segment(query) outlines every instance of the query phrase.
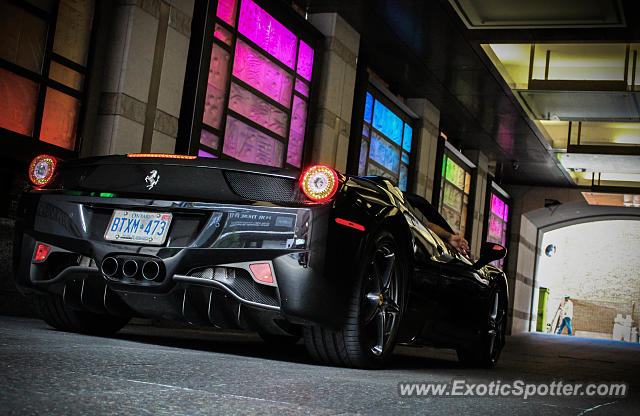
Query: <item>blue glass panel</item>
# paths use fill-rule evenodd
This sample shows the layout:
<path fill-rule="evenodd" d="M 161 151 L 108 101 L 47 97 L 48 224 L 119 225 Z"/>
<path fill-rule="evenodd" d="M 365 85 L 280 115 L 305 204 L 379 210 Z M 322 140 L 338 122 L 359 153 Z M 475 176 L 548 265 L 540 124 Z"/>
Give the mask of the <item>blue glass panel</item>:
<path fill-rule="evenodd" d="M 385 140 L 376 133 L 372 132 L 369 158 L 374 160 L 391 171 L 397 174 L 400 160 L 399 148 L 397 148 Z"/>
<path fill-rule="evenodd" d="M 368 148 L 368 144 L 365 140 L 361 140 L 361 146 L 359 160 L 358 176 L 362 176 L 366 175 L 366 167 L 367 155 L 369 150 Z"/>
<path fill-rule="evenodd" d="M 411 150 L 412 132 L 412 128 L 407 124 L 405 122 L 404 127 L 403 140 L 402 145 L 403 149 L 410 153 Z"/>
<path fill-rule="evenodd" d="M 402 133 L 403 123 L 401 119 L 394 113 L 377 100 L 375 100 L 375 105 L 372 125 L 399 146 L 402 144 Z"/>
<path fill-rule="evenodd" d="M 407 191 L 408 170 L 407 166 L 405 165 L 401 165 L 400 168 L 399 183 L 398 187 L 403 191 Z"/>
<path fill-rule="evenodd" d="M 409 157 L 408 153 L 404 152 L 402 152 L 402 154 L 401 159 L 403 163 L 409 164 Z"/>
<path fill-rule="evenodd" d="M 371 123 L 373 107 L 373 98 L 371 94 L 367 92 L 366 97 L 366 99 L 364 115 L 364 120 L 369 123 Z"/>

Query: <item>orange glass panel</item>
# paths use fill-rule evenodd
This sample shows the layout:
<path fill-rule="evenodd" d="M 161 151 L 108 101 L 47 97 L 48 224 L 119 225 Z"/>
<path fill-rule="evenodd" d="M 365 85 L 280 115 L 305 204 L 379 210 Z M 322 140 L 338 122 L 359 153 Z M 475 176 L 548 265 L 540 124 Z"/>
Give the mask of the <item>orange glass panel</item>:
<path fill-rule="evenodd" d="M 32 136 L 35 117 L 35 112 L 38 93 L 38 87 L 37 83 L 17 75 L 0 67 L 0 127 L 22 134 Z"/>
<path fill-rule="evenodd" d="M 53 51 L 85 67 L 86 63 L 89 47 L 94 8 L 94 0 L 61 0 L 59 5 L 55 36 L 54 37 Z"/>
<path fill-rule="evenodd" d="M 5 0 L 0 2 L 0 57 L 27 69 L 37 73 L 41 73 L 47 34 L 47 24 L 45 20 L 32 14 L 20 7 L 12 4 Z"/>
<path fill-rule="evenodd" d="M 47 88 L 40 136 L 40 140 L 71 150 L 75 149 L 76 133 L 80 103 L 78 99 L 51 88 Z"/>
<path fill-rule="evenodd" d="M 65 66 L 54 61 L 52 61 L 50 67 L 49 78 L 76 90 L 81 91 L 83 87 L 84 79 L 84 75 Z"/>

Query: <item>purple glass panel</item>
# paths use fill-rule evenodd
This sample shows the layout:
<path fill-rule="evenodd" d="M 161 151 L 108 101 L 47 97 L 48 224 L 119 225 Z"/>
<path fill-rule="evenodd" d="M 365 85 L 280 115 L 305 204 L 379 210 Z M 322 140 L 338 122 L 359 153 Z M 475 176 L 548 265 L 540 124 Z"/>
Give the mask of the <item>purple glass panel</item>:
<path fill-rule="evenodd" d="M 304 42 L 305 41 L 300 40 L 299 45 L 298 59 L 297 66 L 297 73 L 310 82 L 313 68 L 313 64 L 314 50 Z"/>
<path fill-rule="evenodd" d="M 495 242 L 500 243 L 501 238 L 502 234 L 502 224 L 500 220 L 496 217 L 494 216 L 490 216 L 490 218 L 489 233 L 496 237 L 497 241 Z"/>
<path fill-rule="evenodd" d="M 221 123 L 226 90 L 228 67 L 230 58 L 229 53 L 220 47 L 214 44 L 212 50 L 208 79 L 208 83 L 205 101 L 205 107 L 203 117 L 203 122 L 212 127 L 219 128 Z"/>
<path fill-rule="evenodd" d="M 205 130 L 201 131 L 200 143 L 209 147 L 213 149 L 217 149 L 219 144 L 219 137 L 216 135 L 212 133 Z"/>
<path fill-rule="evenodd" d="M 288 108 L 290 105 L 291 93 L 293 86 L 293 77 L 277 65 L 270 61 L 264 56 L 253 49 L 239 39 L 236 44 L 236 49 L 233 70 L 233 75 L 262 92 L 266 95 Z"/>
<path fill-rule="evenodd" d="M 295 90 L 303 95 L 307 97 L 309 96 L 309 86 L 301 80 L 297 78 L 295 82 Z"/>
<path fill-rule="evenodd" d="M 252 0 L 243 0 L 241 5 L 238 31 L 290 68 L 294 68 L 296 54 L 297 40 L 296 36 L 275 19 L 258 6 Z"/>
<path fill-rule="evenodd" d="M 494 194 L 492 194 L 491 210 L 497 217 L 502 219 L 503 218 L 504 210 L 504 202 Z"/>
<path fill-rule="evenodd" d="M 237 0 L 218 0 L 218 4 L 217 11 L 216 15 L 224 21 L 230 25 L 235 27 L 235 19 L 237 7 Z"/>
<path fill-rule="evenodd" d="M 245 162 L 280 167 L 282 163 L 282 159 L 284 151 L 284 147 L 283 143 L 245 124 L 228 115 L 227 119 L 223 150 L 225 154 Z"/>
<path fill-rule="evenodd" d="M 231 32 L 220 25 L 215 23 L 215 27 L 214 36 L 217 38 L 221 40 L 228 45 L 231 45 L 233 39 L 233 35 Z"/>
<path fill-rule="evenodd" d="M 305 101 L 294 95 L 293 103 L 292 118 L 291 122 L 287 156 L 287 163 L 299 167 L 301 166 L 302 154 L 305 132 L 307 112 L 307 105 Z"/>
<path fill-rule="evenodd" d="M 502 217 L 505 223 L 508 221 L 508 216 L 509 208 L 508 204 L 505 203 L 504 206 L 504 210 L 503 217 Z"/>
<path fill-rule="evenodd" d="M 286 135 L 286 128 L 288 120 L 287 114 L 253 94 L 247 90 L 232 82 L 230 91 L 229 108 L 276 133 L 283 137 Z"/>
<path fill-rule="evenodd" d="M 201 149 L 199 149 L 198 154 L 199 158 L 200 157 L 217 158 L 218 157 L 214 155 Z"/>

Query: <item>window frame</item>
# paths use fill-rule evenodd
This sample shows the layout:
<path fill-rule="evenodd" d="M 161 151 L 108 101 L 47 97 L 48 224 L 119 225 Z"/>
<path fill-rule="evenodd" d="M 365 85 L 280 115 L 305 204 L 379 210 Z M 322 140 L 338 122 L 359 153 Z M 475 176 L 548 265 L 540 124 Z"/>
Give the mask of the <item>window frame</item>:
<path fill-rule="evenodd" d="M 512 203 L 512 199 L 510 195 L 496 183 L 494 177 L 488 177 L 487 180 L 488 183 L 485 195 L 485 206 L 483 224 L 482 242 L 488 242 L 490 221 L 491 215 L 492 215 L 491 206 L 492 195 L 495 195 L 503 201 L 509 207 L 509 211 L 507 217 L 504 242 L 504 247 L 508 248 L 510 241 L 510 237 L 512 217 L 513 208 Z M 504 266 L 507 262 L 509 251 L 507 249 L 507 256 L 501 259 L 502 267 L 496 266 L 503 269 Z M 493 263 L 498 263 L 498 261 Z"/>
<path fill-rule="evenodd" d="M 45 21 L 47 28 L 40 74 L 0 57 L 0 67 L 37 84 L 38 88 L 32 135 L 26 135 L 0 127 L 0 133 L 5 139 L 5 145 L 12 158 L 27 161 L 35 155 L 42 153 L 47 153 L 62 159 L 68 159 L 77 157 L 82 146 L 84 125 L 87 108 L 87 99 L 91 78 L 91 69 L 95 56 L 95 47 L 97 29 L 100 18 L 100 8 L 94 1 L 93 8 L 93 15 L 89 37 L 86 66 L 77 63 L 54 52 L 53 49 L 60 5 L 60 0 L 56 0 L 49 12 L 23 0 L 12 0 L 8 2 Z M 40 139 L 47 92 L 49 88 L 70 96 L 79 101 L 74 148 L 70 149 L 46 142 Z M 82 90 L 77 90 L 52 79 L 50 75 L 52 63 L 56 63 L 76 72 L 83 76 Z"/>
<path fill-rule="evenodd" d="M 438 161 L 436 164 L 438 178 L 436 181 L 438 187 L 434 186 L 434 196 L 437 191 L 436 206 L 438 211 L 442 216 L 442 210 L 444 203 L 444 197 L 445 183 L 453 187 L 462 193 L 461 203 L 463 208 L 465 204 L 464 197 L 467 196 L 467 201 L 466 205 L 467 209 L 464 227 L 463 237 L 468 241 L 472 241 L 473 229 L 473 220 L 476 190 L 477 176 L 477 166 L 467 158 L 460 152 L 447 140 L 441 135 L 439 139 L 443 141 L 440 151 L 437 154 Z M 466 174 L 469 174 L 469 193 L 467 194 L 464 190 L 459 188 L 454 184 L 446 179 L 442 172 L 447 169 L 444 163 L 445 156 L 450 159 L 464 170 Z M 467 176 L 465 174 L 465 185 Z M 462 224 L 462 216 L 461 218 L 461 226 Z M 463 212 L 459 211 L 460 215 Z"/>
<path fill-rule="evenodd" d="M 360 175 L 359 166 L 360 154 L 363 142 L 368 142 L 364 166 L 365 171 L 363 176 L 371 176 L 368 171 L 370 164 L 390 175 L 397 179 L 394 181 L 391 177 L 384 176 L 399 186 L 400 171 L 404 164 L 407 168 L 407 183 L 405 191 L 411 191 L 413 188 L 414 174 L 412 166 L 415 166 L 415 148 L 417 140 L 417 118 L 413 112 L 405 106 L 391 99 L 392 93 L 388 91 L 378 82 L 376 82 L 374 77 L 369 76 L 367 86 L 364 90 L 364 100 L 366 104 L 366 94 L 371 94 L 373 101 L 371 114 L 372 118 L 371 122 L 366 122 L 364 112 L 366 105 L 362 105 L 362 114 L 358 115 L 361 125 L 358 150 L 358 162 L 355 168 L 357 175 Z M 377 100 L 404 122 L 401 138 L 401 144 L 399 145 L 373 126 L 373 116 L 375 109 L 375 101 Z M 374 160 L 370 158 L 371 148 L 371 140 L 374 130 L 386 143 L 400 150 L 400 155 L 397 175 Z M 408 163 L 403 162 L 402 155 L 405 151 L 402 145 L 402 140 L 404 140 L 404 132 L 405 124 L 410 126 L 412 130 L 411 139 L 411 149 L 408 153 Z M 364 135 L 365 128 L 369 128 L 369 133 L 368 137 Z"/>
<path fill-rule="evenodd" d="M 252 0 L 258 6 L 296 35 L 298 42 L 303 41 L 314 50 L 314 58 L 311 82 L 296 74 L 297 57 L 293 69 L 288 67 L 238 31 L 241 0 L 237 0 L 235 27 L 229 24 L 217 16 L 218 2 L 196 2 L 192 27 L 192 37 L 190 41 L 176 147 L 176 153 L 183 154 L 198 155 L 200 148 L 220 159 L 237 160 L 223 152 L 227 120 L 228 115 L 284 144 L 281 168 L 300 170 L 308 163 L 313 121 L 312 117 L 315 113 L 315 93 L 319 80 L 322 57 L 321 42 L 323 35 L 308 22 L 292 9 L 287 9 L 272 0 Z M 269 61 L 293 76 L 291 99 L 288 109 L 262 92 L 233 76 L 233 65 L 236 46 L 238 39 L 270 60 Z M 239 113 L 229 108 L 230 90 L 232 82 L 243 88 L 287 115 L 286 137 L 282 137 Z M 207 90 L 209 66 L 214 45 L 219 47 L 229 54 L 231 61 L 227 69 L 226 87 L 221 119 L 221 123 L 218 129 L 206 125 L 203 120 Z M 304 100 L 307 106 L 305 133 L 300 167 L 287 163 L 287 154 L 293 108 L 293 101 L 296 96 Z M 218 136 L 218 148 L 214 149 L 200 143 L 201 134 L 203 130 Z M 231 46 L 214 36 L 216 24 L 233 34 Z M 309 96 L 306 97 L 294 89 L 297 78 L 303 79 L 309 88 Z"/>

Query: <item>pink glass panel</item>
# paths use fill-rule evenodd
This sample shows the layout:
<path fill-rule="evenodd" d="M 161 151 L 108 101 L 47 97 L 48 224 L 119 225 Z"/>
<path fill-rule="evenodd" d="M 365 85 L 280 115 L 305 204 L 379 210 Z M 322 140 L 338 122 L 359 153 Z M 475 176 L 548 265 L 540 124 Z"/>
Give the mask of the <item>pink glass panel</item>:
<path fill-rule="evenodd" d="M 492 194 L 491 210 L 494 214 L 500 218 L 503 218 L 504 210 L 504 202 L 494 194 Z"/>
<path fill-rule="evenodd" d="M 299 167 L 301 166 L 302 153 L 304 141 L 307 112 L 307 105 L 305 101 L 294 95 L 293 104 L 292 116 L 287 155 L 287 163 Z"/>
<path fill-rule="evenodd" d="M 281 167 L 284 148 L 283 143 L 241 122 L 228 115 L 227 119 L 223 150 L 225 154 L 245 162 Z"/>
<path fill-rule="evenodd" d="M 237 0 L 218 0 L 218 4 L 217 11 L 216 15 L 224 21 L 230 25 L 235 27 L 235 19 L 237 7 Z"/>
<path fill-rule="evenodd" d="M 303 95 L 307 97 L 309 96 L 309 86 L 301 80 L 300 79 L 296 79 L 295 84 L 295 90 Z"/>
<path fill-rule="evenodd" d="M 253 94 L 247 90 L 232 82 L 230 93 L 229 108 L 274 132 L 283 137 L 286 135 L 286 128 L 288 120 L 287 114 Z"/>
<path fill-rule="evenodd" d="M 38 93 L 38 84 L 4 69 L 0 68 L 0 127 L 25 135 L 30 136 L 33 131 L 35 116 L 36 104 Z"/>
<path fill-rule="evenodd" d="M 505 202 L 504 207 L 503 219 L 506 223 L 508 221 L 508 217 L 509 207 Z"/>
<path fill-rule="evenodd" d="M 490 220 L 489 233 L 499 238 L 501 238 L 502 232 L 502 224 L 500 220 L 494 216 L 490 216 Z M 501 241 L 497 241 L 498 243 Z"/>
<path fill-rule="evenodd" d="M 213 149 L 217 149 L 219 144 L 219 137 L 216 135 L 212 133 L 202 129 L 201 134 L 200 143 L 209 147 Z"/>
<path fill-rule="evenodd" d="M 253 49 L 239 39 L 236 44 L 236 49 L 233 68 L 233 75 L 245 82 L 289 109 L 292 89 L 293 87 L 293 77 L 277 65 L 270 61 L 264 56 Z"/>
<path fill-rule="evenodd" d="M 76 139 L 76 131 L 80 106 L 80 101 L 73 97 L 51 88 L 47 88 L 40 135 L 40 140 L 74 151 Z"/>
<path fill-rule="evenodd" d="M 200 157 L 217 158 L 218 157 L 214 155 L 201 149 L 199 149 L 198 154 L 199 158 Z"/>
<path fill-rule="evenodd" d="M 297 67 L 297 73 L 310 82 L 313 66 L 313 61 L 314 53 L 313 49 L 304 42 L 305 41 L 300 40 L 299 47 Z"/>
<path fill-rule="evenodd" d="M 290 68 L 294 68 L 296 54 L 297 40 L 296 36 L 275 19 L 258 6 L 252 0 L 243 0 L 241 6 L 238 31 Z"/>
<path fill-rule="evenodd" d="M 214 36 L 222 41 L 228 45 L 231 45 L 233 37 L 233 35 L 231 32 L 220 25 L 215 23 L 215 27 Z"/>
<path fill-rule="evenodd" d="M 203 118 L 203 122 L 212 127 L 219 128 L 221 123 L 226 92 L 226 87 L 228 76 L 228 67 L 230 59 L 229 53 L 220 47 L 214 44 L 212 48 L 211 58 L 208 77 L 208 84 L 206 94 Z"/>

